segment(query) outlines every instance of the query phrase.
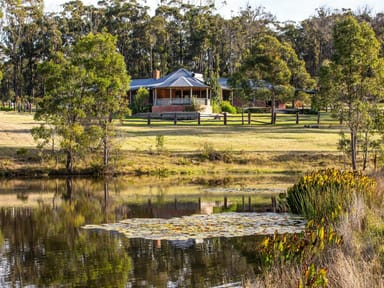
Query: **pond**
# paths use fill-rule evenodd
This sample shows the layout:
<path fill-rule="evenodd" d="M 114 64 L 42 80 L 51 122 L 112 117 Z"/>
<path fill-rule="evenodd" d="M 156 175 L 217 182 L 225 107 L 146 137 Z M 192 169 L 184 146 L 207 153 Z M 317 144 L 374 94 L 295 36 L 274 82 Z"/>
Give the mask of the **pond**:
<path fill-rule="evenodd" d="M 262 235 L 228 233 L 237 230 L 220 222 L 246 215 L 276 219 L 277 214 L 271 213 L 271 196 L 276 196 L 295 180 L 295 176 L 275 175 L 244 176 L 230 176 L 224 186 L 215 185 L 219 182 L 205 179 L 157 178 L 119 178 L 108 181 L 93 179 L 54 179 L 0 180 L 0 287 L 242 287 L 260 271 L 257 243 L 263 239 Z M 141 226 L 121 229 L 120 225 L 127 225 L 128 221 L 142 222 L 146 225 L 152 221 L 163 222 L 170 228 L 169 220 L 176 228 L 172 228 L 172 236 L 158 225 L 148 237 L 142 236 L 146 229 Z M 194 224 L 199 228 L 199 223 L 211 223 L 216 230 L 195 236 L 174 234 L 175 230 L 191 230 Z M 177 219 L 190 222 L 184 228 Z M 301 222 L 296 220 L 295 225 L 300 226 Z"/>

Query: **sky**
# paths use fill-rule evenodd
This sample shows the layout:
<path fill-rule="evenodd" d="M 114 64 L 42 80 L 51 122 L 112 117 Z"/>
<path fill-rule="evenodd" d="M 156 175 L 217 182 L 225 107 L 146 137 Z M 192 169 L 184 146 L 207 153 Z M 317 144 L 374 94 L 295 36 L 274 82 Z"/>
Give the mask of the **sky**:
<path fill-rule="evenodd" d="M 264 6 L 266 12 L 269 12 L 273 15 L 281 22 L 290 20 L 298 22 L 312 16 L 316 15 L 316 9 L 323 7 L 330 8 L 331 10 L 336 9 L 348 8 L 354 11 L 360 10 L 367 7 L 375 14 L 379 12 L 384 12 L 384 0 L 257 0 L 226 0 L 226 5 L 222 4 L 223 0 L 215 0 L 215 5 L 217 9 L 217 12 L 227 18 L 237 15 L 240 8 L 244 8 L 248 4 L 254 7 Z M 68 0 L 45 0 L 45 9 L 48 11 L 60 11 L 60 5 L 70 1 Z M 160 1 L 161 0 L 137 0 L 145 2 L 143 3 L 152 8 L 152 12 L 156 8 Z M 99 0 L 83 0 L 82 2 L 87 5 L 91 4 L 96 5 Z M 189 0 L 190 3 L 199 3 L 207 0 Z"/>

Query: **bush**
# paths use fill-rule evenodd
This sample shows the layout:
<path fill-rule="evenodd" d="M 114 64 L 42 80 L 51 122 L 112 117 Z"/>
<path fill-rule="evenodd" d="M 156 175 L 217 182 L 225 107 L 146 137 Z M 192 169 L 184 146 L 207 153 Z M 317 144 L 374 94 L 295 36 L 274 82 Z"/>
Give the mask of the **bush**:
<path fill-rule="evenodd" d="M 13 109 L 14 108 L 10 107 L 1 106 L 0 109 L 0 111 L 7 111 L 5 112 L 13 111 Z"/>
<path fill-rule="evenodd" d="M 215 113 L 219 113 L 223 112 L 221 110 L 221 106 L 217 105 L 219 104 L 213 101 L 212 102 L 212 112 Z"/>
<path fill-rule="evenodd" d="M 237 111 L 236 107 L 232 106 L 230 102 L 228 101 L 223 101 L 221 104 L 221 108 L 222 112 L 227 112 L 232 114 L 236 114 L 237 112 Z"/>
<path fill-rule="evenodd" d="M 288 189 L 287 201 L 290 208 L 293 213 L 301 214 L 309 219 L 313 219 L 318 221 L 323 218 L 329 220 L 333 220 L 339 215 L 335 215 L 335 211 L 348 211 L 352 204 L 356 196 L 361 196 L 370 208 L 375 203 L 382 203 L 381 197 L 378 193 L 375 180 L 358 172 L 348 171 L 342 171 L 335 169 L 327 169 L 311 173 L 301 178 L 298 183 Z"/>
<path fill-rule="evenodd" d="M 157 135 L 156 138 L 156 146 L 158 153 L 162 152 L 164 149 L 165 139 L 164 135 Z"/>
<path fill-rule="evenodd" d="M 201 157 L 203 160 L 216 161 L 222 161 L 225 163 L 232 163 L 234 160 L 234 155 L 232 151 L 228 150 L 222 151 L 218 151 L 214 148 L 212 144 L 206 143 L 204 143 L 201 153 Z"/>
<path fill-rule="evenodd" d="M 249 108 L 244 108 L 244 112 L 247 112 L 248 114 L 248 111 L 252 113 L 269 113 L 271 112 L 271 108 L 269 107 L 247 107 Z"/>
<path fill-rule="evenodd" d="M 131 104 L 131 109 L 134 114 L 139 113 L 149 112 L 151 107 L 148 102 L 149 98 L 149 92 L 147 89 L 140 87 L 135 95 L 133 101 Z"/>

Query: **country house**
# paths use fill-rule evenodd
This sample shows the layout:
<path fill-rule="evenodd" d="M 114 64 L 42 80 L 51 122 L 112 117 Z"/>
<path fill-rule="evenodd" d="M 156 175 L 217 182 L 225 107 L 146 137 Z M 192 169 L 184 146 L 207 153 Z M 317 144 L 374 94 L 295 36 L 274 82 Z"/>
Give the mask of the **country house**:
<path fill-rule="evenodd" d="M 212 113 L 211 98 L 211 88 L 204 83 L 202 75 L 191 72 L 182 68 L 161 78 L 160 76 L 160 71 L 156 70 L 153 73 L 153 77 L 148 79 L 133 79 L 130 85 L 129 95 L 131 103 L 139 88 L 145 88 L 149 90 L 150 96 L 148 101 L 152 106 L 152 113 L 173 112 L 180 112 L 189 111 L 194 108 L 198 107 L 200 112 L 208 113 Z"/>

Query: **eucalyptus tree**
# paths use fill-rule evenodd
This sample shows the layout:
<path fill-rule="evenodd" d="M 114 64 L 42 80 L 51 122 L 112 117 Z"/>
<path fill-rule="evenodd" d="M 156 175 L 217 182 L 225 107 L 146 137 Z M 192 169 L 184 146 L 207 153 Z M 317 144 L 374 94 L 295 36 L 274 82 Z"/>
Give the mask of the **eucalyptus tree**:
<path fill-rule="evenodd" d="M 99 137 L 102 143 L 103 151 L 103 161 L 105 172 L 109 169 L 109 155 L 113 145 L 111 138 L 114 134 L 114 125 L 113 118 L 120 118 L 124 117 L 128 106 L 126 94 L 129 87 L 129 77 L 127 74 L 124 57 L 116 50 L 117 38 L 108 33 L 103 33 L 93 34 L 91 33 L 77 42 L 74 48 L 74 52 L 73 63 L 78 67 L 80 67 L 86 71 L 86 77 L 84 83 L 84 88 L 93 100 L 90 113 L 93 122 L 99 130 Z"/>
<path fill-rule="evenodd" d="M 275 115 L 276 101 L 278 98 L 283 101 L 291 100 L 294 95 L 295 88 L 304 88 L 313 84 L 309 75 L 305 69 L 303 61 L 299 60 L 295 52 L 289 44 L 281 42 L 275 37 L 267 35 L 258 40 L 251 48 L 242 65 L 240 72 L 245 79 L 254 86 L 253 90 L 260 90 L 271 99 L 271 124 L 275 124 Z"/>
<path fill-rule="evenodd" d="M 65 55 L 58 52 L 55 58 L 45 62 L 39 66 L 39 72 L 44 78 L 44 87 L 45 95 L 40 100 L 38 104 L 38 108 L 35 114 L 35 119 L 43 123 L 39 127 L 32 129 L 32 134 L 35 140 L 38 141 L 41 148 L 52 141 L 54 143 L 56 138 L 60 151 L 65 154 L 66 161 L 65 166 L 68 174 L 72 174 L 75 160 L 84 152 L 85 147 L 90 147 L 84 123 L 86 121 L 88 108 L 94 101 L 87 93 L 84 83 L 86 76 L 86 70 L 82 67 L 75 66 L 70 60 L 71 55 Z"/>
<path fill-rule="evenodd" d="M 136 78 L 148 77 L 148 75 L 151 71 L 151 58 L 150 51 L 152 46 L 153 49 L 153 40 L 149 37 L 147 29 L 150 19 L 148 12 L 149 7 L 141 5 L 139 1 L 133 0 L 104 0 L 98 2 L 99 6 L 100 14 L 102 14 L 101 21 L 101 27 L 113 35 L 117 37 L 117 46 L 120 52 L 123 56 L 127 65 L 127 69 L 132 76 Z"/>
<path fill-rule="evenodd" d="M 377 104 L 380 99 L 383 92 L 384 77 L 383 64 L 383 60 L 380 56 L 380 44 L 376 37 L 372 28 L 365 22 L 359 23 L 355 17 L 350 15 L 344 15 L 335 25 L 333 33 L 334 47 L 334 54 L 328 68 L 320 80 L 320 85 L 324 87 L 330 87 L 334 86 L 331 91 L 335 93 L 335 101 L 340 107 L 340 114 L 341 119 L 345 120 L 350 134 L 349 147 L 351 158 L 351 166 L 353 170 L 358 169 L 357 160 L 359 136 L 363 130 L 368 131 L 375 132 L 371 124 L 376 122 L 375 118 L 377 114 Z M 370 121 L 370 116 L 374 121 Z M 369 125 L 369 129 L 364 129 Z"/>
<path fill-rule="evenodd" d="M 99 10 L 92 5 L 84 5 L 82 1 L 78 0 L 74 0 L 66 2 L 62 5 L 63 9 L 59 14 L 58 12 L 56 19 L 58 20 L 61 34 L 62 38 L 62 42 L 64 46 L 68 46 L 75 43 L 79 38 L 84 36 L 92 32 L 97 32 L 101 29 L 100 24 L 103 15 L 99 15 L 98 12 Z"/>
<path fill-rule="evenodd" d="M 261 6 L 254 8 L 248 4 L 244 9 L 241 9 L 238 15 L 232 17 L 228 20 L 227 27 L 228 46 L 227 47 L 231 61 L 228 63 L 230 74 L 238 72 L 244 57 L 244 56 L 248 54 L 243 52 L 248 52 L 258 39 L 266 35 L 275 35 L 271 28 L 273 27 L 276 21 L 275 17 L 269 13 Z M 227 59 L 226 57 L 222 59 Z"/>
<path fill-rule="evenodd" d="M 79 39 L 74 46 L 69 47 L 65 55 L 57 52 L 57 57 L 40 65 L 40 72 L 44 77 L 44 88 L 45 94 L 39 104 L 39 108 L 35 116 L 36 120 L 42 121 L 41 126 L 31 131 L 36 139 L 41 139 L 43 145 L 48 143 L 48 139 L 56 136 L 60 149 L 66 156 L 66 170 L 70 175 L 73 171 L 73 163 L 79 156 L 96 151 L 102 146 L 103 154 L 104 173 L 109 167 L 109 154 L 113 146 L 111 139 L 114 127 L 113 118 L 123 116 L 127 106 L 126 99 L 126 93 L 129 83 L 129 78 L 127 74 L 123 56 L 116 50 L 116 38 L 107 33 L 90 34 Z"/>
<path fill-rule="evenodd" d="M 333 46 L 332 35 L 333 26 L 336 20 L 340 15 L 335 11 L 323 7 L 316 10 L 316 15 L 302 21 L 298 24 L 288 22 L 283 24 L 280 28 L 282 38 L 290 42 L 295 50 L 300 59 L 305 60 L 307 71 L 314 77 L 318 75 L 320 67 L 323 61 L 331 58 Z"/>
<path fill-rule="evenodd" d="M 384 53 L 384 12 L 380 12 L 382 13 L 377 13 L 373 18 L 371 22 L 372 28 L 374 29 L 377 39 L 380 41 L 381 45 L 381 55 L 383 55 Z"/>
<path fill-rule="evenodd" d="M 41 38 L 43 15 L 43 0 L 25 0 L 19 1 L 3 0 L 4 18 L 4 24 L 1 42 L 3 52 L 6 56 L 4 65 L 7 72 L 6 75 L 9 91 L 5 91 L 16 101 L 30 101 L 34 98 L 35 90 L 35 81 L 37 64 L 41 59 L 42 40 Z"/>
<path fill-rule="evenodd" d="M 156 13 L 148 22 L 146 28 L 146 35 L 148 35 L 147 39 L 149 43 L 150 47 L 150 62 L 151 70 L 158 69 L 163 73 L 166 74 L 170 72 L 170 64 L 168 61 L 170 52 L 170 39 L 171 35 L 167 29 L 167 21 L 165 17 L 160 13 Z"/>
<path fill-rule="evenodd" d="M 186 66 L 187 45 L 188 43 L 187 38 L 187 34 L 185 28 L 185 7 L 182 2 L 179 0 L 175 1 L 162 2 L 160 6 L 156 9 L 155 14 L 158 17 L 163 17 L 165 21 L 165 28 L 167 32 L 168 36 L 168 42 L 166 48 L 167 60 L 170 71 L 174 70 L 182 66 Z"/>

